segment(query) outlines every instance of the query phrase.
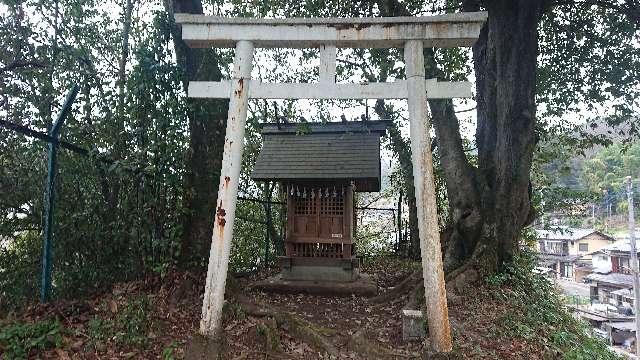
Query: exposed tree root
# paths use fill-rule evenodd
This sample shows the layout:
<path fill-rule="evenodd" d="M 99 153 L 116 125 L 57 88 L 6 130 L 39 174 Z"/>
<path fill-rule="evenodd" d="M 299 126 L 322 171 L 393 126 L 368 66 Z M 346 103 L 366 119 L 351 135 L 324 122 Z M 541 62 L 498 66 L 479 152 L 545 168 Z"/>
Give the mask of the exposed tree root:
<path fill-rule="evenodd" d="M 446 274 L 445 278 L 448 292 L 454 292 L 458 294 L 463 294 L 469 286 L 473 284 L 479 280 L 481 276 L 488 274 L 491 271 L 482 263 L 485 261 L 491 263 L 487 258 L 486 245 L 478 244 L 472 256 L 468 259 L 459 267 Z"/>
<path fill-rule="evenodd" d="M 421 283 L 422 277 L 422 273 L 419 271 L 415 271 L 394 287 L 390 289 L 383 294 L 368 299 L 369 302 L 375 304 L 385 304 L 390 302 L 398 298 L 406 293 L 411 290 L 415 288 L 416 283 Z"/>
<path fill-rule="evenodd" d="M 283 328 L 296 336 L 308 344 L 316 350 L 327 354 L 336 356 L 339 352 L 334 345 L 328 340 L 327 336 L 332 333 L 331 330 L 320 327 L 305 320 L 295 315 L 288 313 L 274 313 L 274 317 L 279 327 Z"/>
<path fill-rule="evenodd" d="M 203 336 L 196 332 L 185 348 L 185 360 L 208 360 L 223 359 L 224 349 L 224 345 L 220 339 L 213 339 Z"/>
<path fill-rule="evenodd" d="M 277 353 L 281 351 L 279 340 L 278 329 L 284 330 L 303 341 L 316 350 L 334 357 L 339 356 L 339 351 L 329 338 L 337 334 L 334 330 L 322 327 L 306 320 L 297 315 L 271 308 L 262 304 L 257 304 L 240 295 L 236 300 L 246 314 L 256 317 L 263 317 L 268 319 L 258 325 L 258 331 L 265 341 L 267 351 Z M 346 347 L 363 358 L 370 359 L 386 359 L 409 358 L 414 357 L 418 354 L 407 354 L 394 351 L 367 340 L 367 333 L 363 328 L 349 337 Z"/>
<path fill-rule="evenodd" d="M 360 329 L 350 337 L 347 345 L 350 350 L 362 356 L 367 359 L 395 359 L 404 357 L 408 358 L 412 358 L 416 356 L 416 354 L 405 354 L 387 349 L 367 340 L 366 330 Z"/>
<path fill-rule="evenodd" d="M 403 309 L 414 310 L 421 309 L 424 304 L 424 286 L 422 281 L 418 281 L 418 283 L 414 285 L 413 289 L 409 293 L 408 297 Z"/>
<path fill-rule="evenodd" d="M 267 332 L 271 331 L 270 336 L 265 336 L 269 342 L 268 347 L 276 348 L 273 342 L 273 337 L 278 335 L 272 333 L 278 329 L 283 329 L 300 339 L 319 352 L 326 353 L 330 355 L 337 356 L 338 350 L 328 338 L 336 333 L 333 330 L 321 327 L 306 320 L 294 314 L 277 310 L 266 306 L 262 304 L 258 305 L 243 296 L 238 296 L 237 301 L 246 314 L 257 317 L 267 317 L 271 319 L 270 326 L 263 327 Z"/>

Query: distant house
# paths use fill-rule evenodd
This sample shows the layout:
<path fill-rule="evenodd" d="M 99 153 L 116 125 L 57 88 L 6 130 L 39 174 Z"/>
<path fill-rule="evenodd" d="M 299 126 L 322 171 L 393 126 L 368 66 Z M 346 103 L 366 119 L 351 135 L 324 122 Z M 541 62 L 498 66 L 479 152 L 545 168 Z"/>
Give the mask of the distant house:
<path fill-rule="evenodd" d="M 585 280 L 595 285 L 591 295 L 597 297 L 601 302 L 605 302 L 617 305 L 623 305 L 632 303 L 633 296 L 629 289 L 633 287 L 633 282 L 630 267 L 630 245 L 628 240 L 619 240 L 592 253 L 592 269 L 593 273 L 586 276 Z M 637 247 L 640 247 L 640 242 L 637 242 Z"/>
<path fill-rule="evenodd" d="M 621 306 L 632 308 L 635 300 L 635 297 L 632 288 L 623 289 L 612 291 L 610 295 L 611 295 L 610 299 L 615 301 L 616 305 Z"/>
<path fill-rule="evenodd" d="M 633 286 L 633 280 L 631 275 L 620 273 L 613 272 L 606 274 L 592 273 L 584 277 L 584 280 L 592 284 L 591 291 L 591 295 L 592 299 L 596 299 L 602 303 L 608 303 L 614 305 L 622 305 L 622 299 L 618 300 L 618 295 L 622 295 L 619 290 L 627 290 Z"/>
<path fill-rule="evenodd" d="M 552 269 L 559 278 L 569 279 L 580 282 L 592 269 L 592 253 L 614 242 L 614 238 L 599 231 L 594 229 L 585 229 L 565 227 L 564 226 L 546 230 L 536 230 L 538 243 L 539 261 L 540 266 L 546 267 Z"/>
<path fill-rule="evenodd" d="M 615 273 L 630 274 L 630 253 L 631 247 L 629 242 L 626 238 L 601 248 L 591 253 L 592 257 L 593 272 L 602 274 L 606 274 L 611 272 Z M 639 255 L 640 253 L 640 238 L 636 241 L 636 245 Z"/>

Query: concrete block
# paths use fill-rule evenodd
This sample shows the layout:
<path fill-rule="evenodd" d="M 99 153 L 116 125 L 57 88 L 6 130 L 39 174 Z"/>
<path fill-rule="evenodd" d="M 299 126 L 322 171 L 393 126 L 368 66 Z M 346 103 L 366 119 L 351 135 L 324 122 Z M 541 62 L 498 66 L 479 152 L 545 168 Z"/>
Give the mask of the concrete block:
<path fill-rule="evenodd" d="M 315 295 L 334 296 L 349 296 L 353 295 L 362 296 L 373 296 L 377 295 L 377 287 L 374 280 L 366 274 L 360 273 L 356 281 L 348 282 L 324 281 L 286 280 L 279 274 L 261 281 L 255 283 L 250 286 L 251 289 L 277 293 L 311 294 Z"/>
<path fill-rule="evenodd" d="M 404 309 L 406 310 L 402 310 L 402 332 L 404 341 L 420 340 L 426 336 L 424 318 L 422 311 L 416 310 L 408 310 Z"/>
<path fill-rule="evenodd" d="M 322 281 L 349 282 L 357 281 L 359 273 L 358 269 L 344 269 L 340 267 L 324 266 L 292 266 L 289 268 L 283 268 L 281 273 L 284 280 Z"/>

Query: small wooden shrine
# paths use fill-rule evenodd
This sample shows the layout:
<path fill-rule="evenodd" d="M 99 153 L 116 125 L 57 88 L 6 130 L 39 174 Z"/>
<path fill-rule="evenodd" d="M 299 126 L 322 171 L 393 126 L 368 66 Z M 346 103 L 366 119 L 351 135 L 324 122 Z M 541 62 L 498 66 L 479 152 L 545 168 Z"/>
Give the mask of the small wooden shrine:
<path fill-rule="evenodd" d="M 263 147 L 256 161 L 252 177 L 259 181 L 277 181 L 281 183 L 287 206 L 287 216 L 285 236 L 285 255 L 280 257 L 282 280 L 302 280 L 347 282 L 357 280 L 359 265 L 353 243 L 356 224 L 354 192 L 376 192 L 380 190 L 381 181 L 380 162 L 380 138 L 386 131 L 389 121 L 363 121 L 358 122 L 285 124 L 264 124 L 262 128 Z"/>

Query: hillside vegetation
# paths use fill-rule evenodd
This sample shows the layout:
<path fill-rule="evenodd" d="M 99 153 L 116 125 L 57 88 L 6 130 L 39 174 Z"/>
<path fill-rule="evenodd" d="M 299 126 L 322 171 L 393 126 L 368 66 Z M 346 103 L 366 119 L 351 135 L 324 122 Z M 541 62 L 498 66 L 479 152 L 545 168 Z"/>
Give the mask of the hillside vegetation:
<path fill-rule="evenodd" d="M 1 320 L 0 349 L 7 359 L 40 358 L 96 359 L 100 358 L 175 359 L 187 358 L 199 320 L 204 274 L 171 272 L 162 278 L 157 276 L 138 281 L 118 284 L 109 292 L 76 301 L 62 301 L 46 305 L 32 305 L 24 312 L 12 313 Z M 225 308 L 224 335 L 220 359 L 373 359 L 422 358 L 429 343 L 402 341 L 400 312 L 413 295 L 421 297 L 410 288 L 381 303 L 361 297 L 340 298 L 303 295 L 275 295 L 245 290 L 251 282 L 268 274 L 260 273 L 251 278 L 230 278 L 231 299 Z M 534 263 L 531 257 L 523 255 L 501 273 L 486 279 L 477 279 L 477 288 L 457 289 L 455 284 L 449 284 L 449 306 L 455 346 L 450 359 L 617 359 L 600 340 L 589 335 L 589 329 L 566 311 L 557 292 L 546 278 L 532 274 Z M 393 293 L 393 287 L 413 274 L 418 264 L 387 258 L 377 258 L 367 262 L 364 269 L 376 277 L 378 285 L 388 293 Z"/>

